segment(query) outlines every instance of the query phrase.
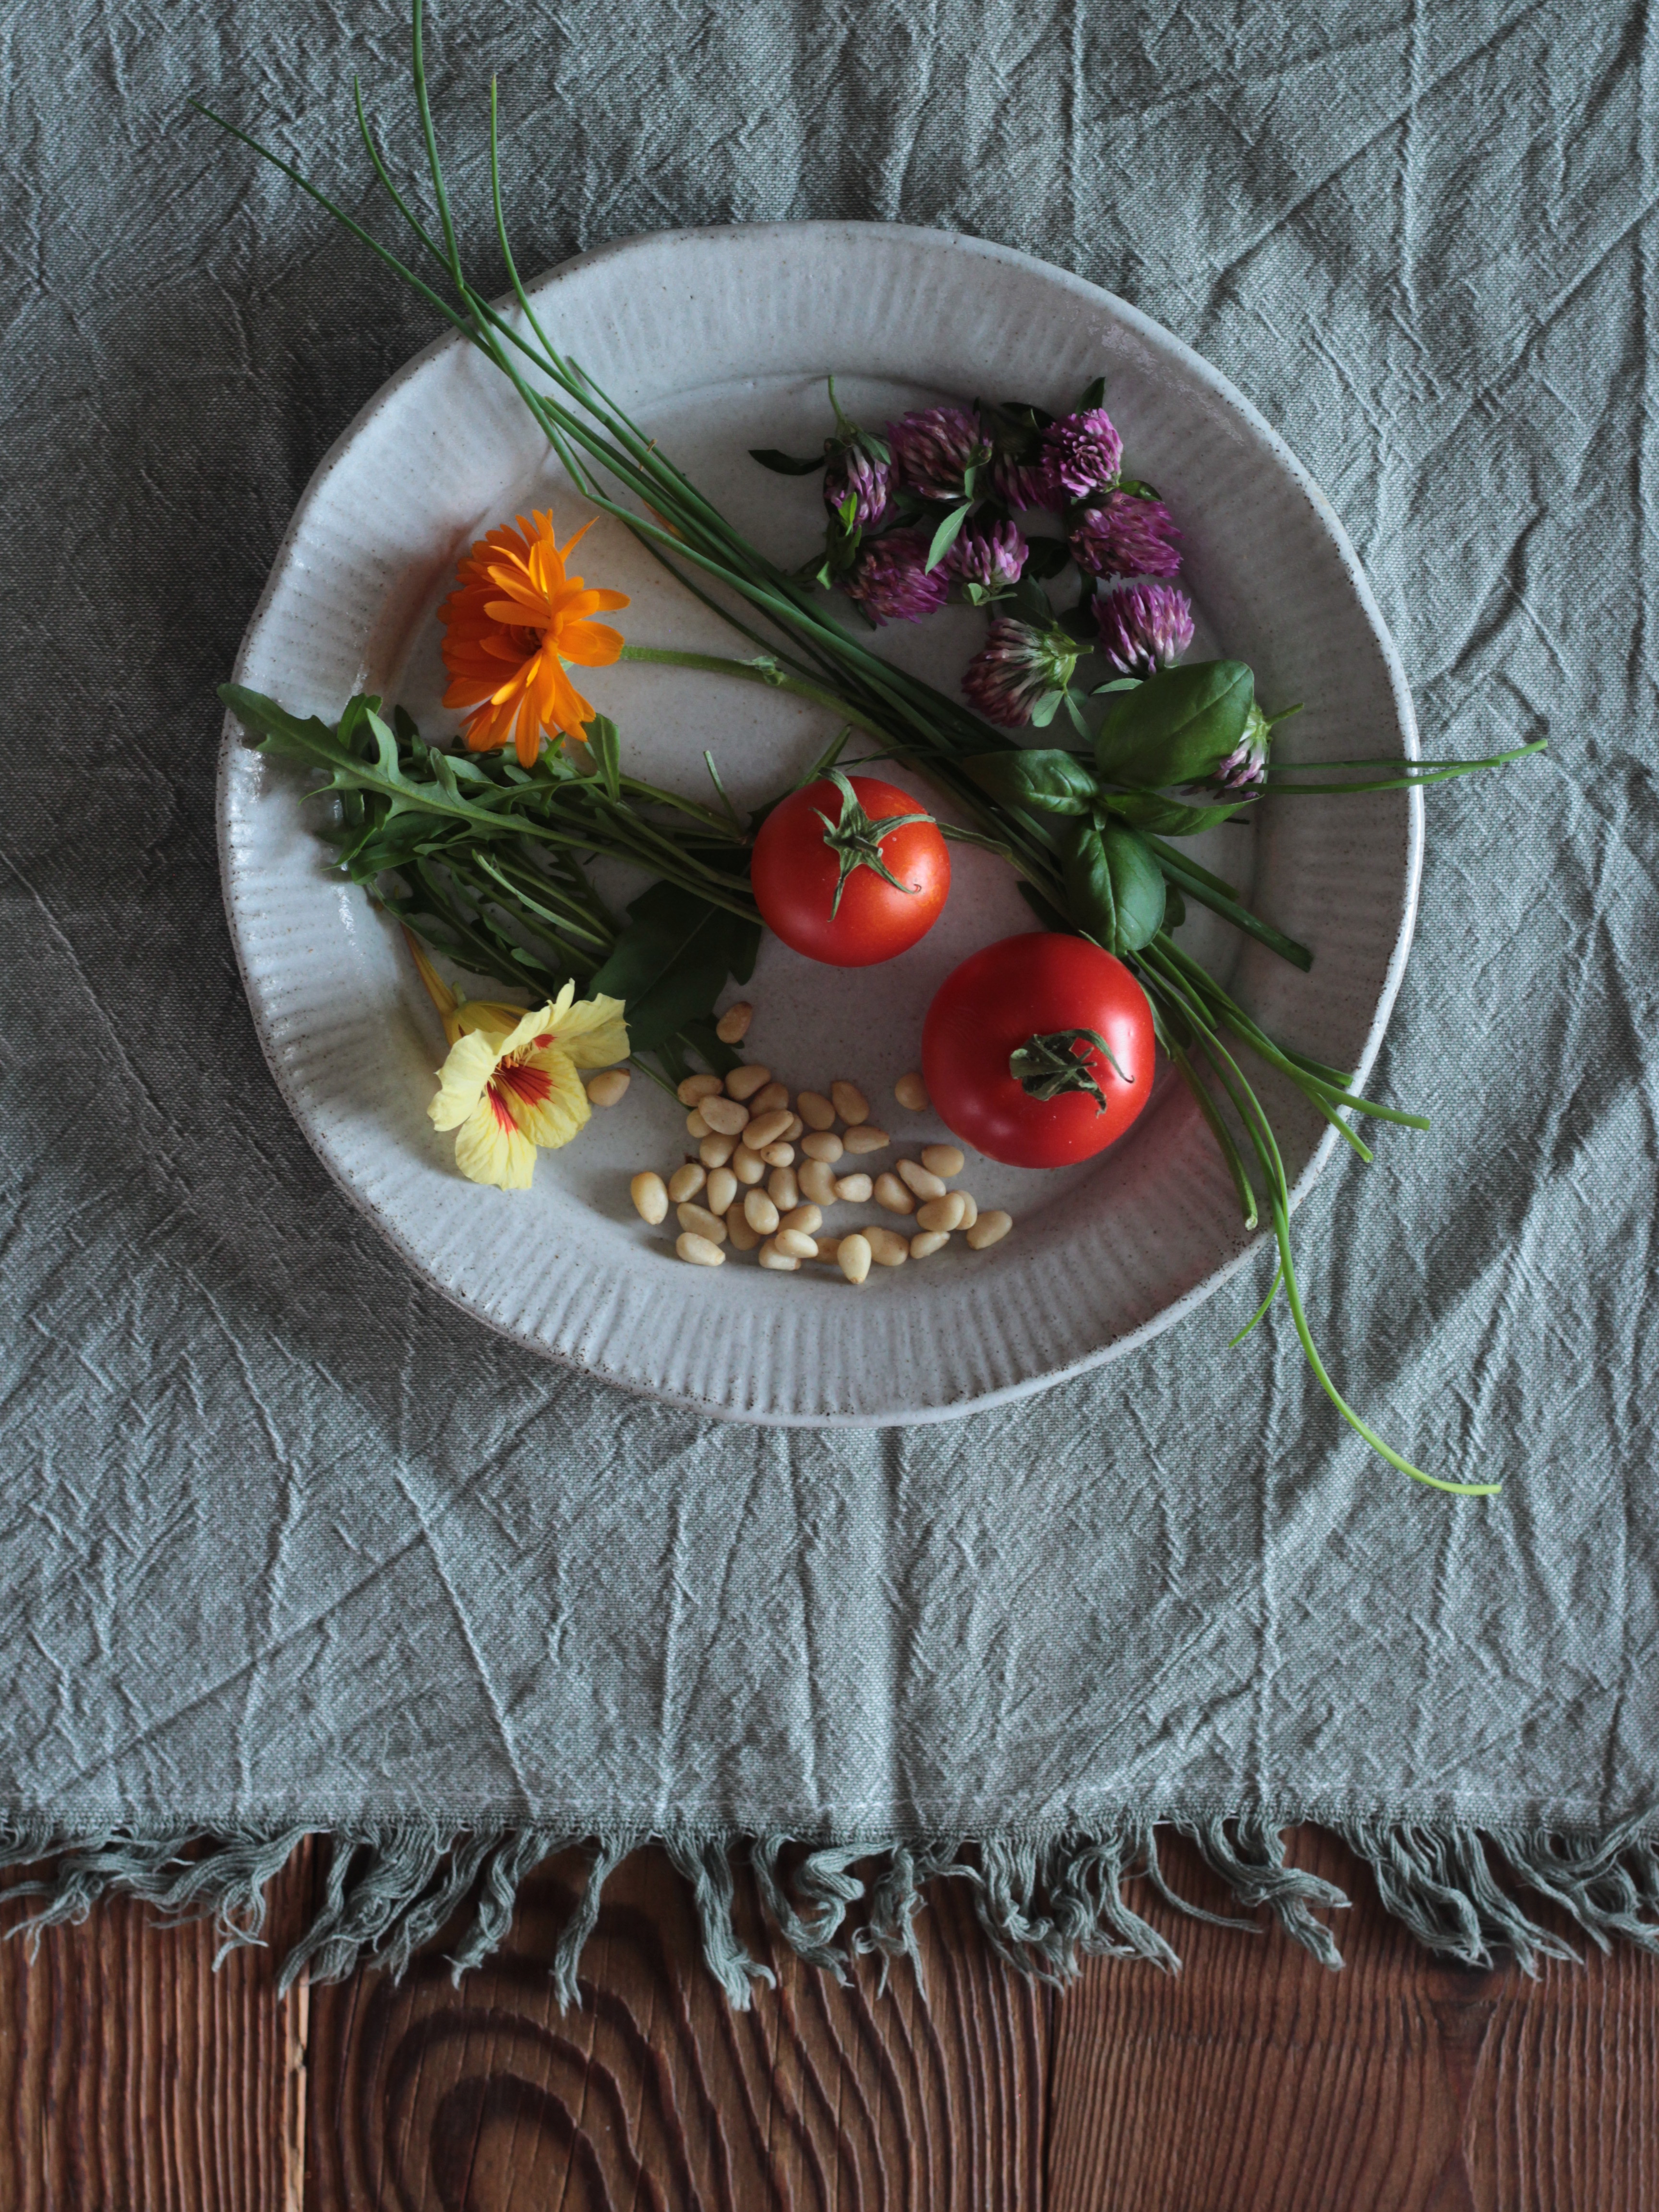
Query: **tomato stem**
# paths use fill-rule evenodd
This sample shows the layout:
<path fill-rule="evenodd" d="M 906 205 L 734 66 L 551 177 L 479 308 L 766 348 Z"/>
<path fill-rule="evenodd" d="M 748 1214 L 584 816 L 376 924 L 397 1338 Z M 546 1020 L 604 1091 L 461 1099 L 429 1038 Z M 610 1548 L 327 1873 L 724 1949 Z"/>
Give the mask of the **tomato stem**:
<path fill-rule="evenodd" d="M 824 828 L 823 843 L 838 857 L 839 871 L 831 908 L 832 920 L 837 914 L 848 878 L 860 866 L 870 868 L 893 888 L 907 895 L 915 895 L 922 885 L 901 884 L 886 866 L 880 849 L 883 840 L 902 827 L 933 823 L 933 817 L 925 812 L 871 818 L 843 771 L 832 763 L 825 773 L 842 794 L 842 809 L 837 820 L 815 808 Z"/>
<path fill-rule="evenodd" d="M 1078 1047 L 1091 1045 L 1103 1054 L 1121 1082 L 1132 1084 L 1104 1038 L 1093 1029 L 1079 1028 L 1034 1035 L 1010 1055 L 1009 1071 L 1030 1098 L 1045 1102 L 1068 1092 L 1082 1092 L 1095 1097 L 1097 1112 L 1106 1112 L 1109 1103 L 1092 1069 L 1086 1052 L 1079 1053 Z"/>

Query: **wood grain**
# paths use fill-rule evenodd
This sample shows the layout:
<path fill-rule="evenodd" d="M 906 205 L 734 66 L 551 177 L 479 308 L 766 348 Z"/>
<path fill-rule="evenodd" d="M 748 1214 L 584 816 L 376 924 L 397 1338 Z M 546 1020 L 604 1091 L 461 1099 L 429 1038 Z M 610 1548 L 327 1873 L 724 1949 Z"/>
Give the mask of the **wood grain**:
<path fill-rule="evenodd" d="M 750 1904 L 743 1935 L 779 1978 L 745 2014 L 732 2012 L 701 1965 L 686 1888 L 656 1852 L 641 1852 L 612 1876 L 582 1968 L 584 2007 L 560 2014 L 545 1967 L 580 1874 L 564 1861 L 526 1884 L 508 1950 L 454 1989 L 441 1959 L 419 1962 L 400 1988 L 372 1978 L 312 1995 L 310 2160 L 317 2207 L 333 2212 L 516 2212 L 639 2208 L 641 2212 L 762 2212 L 762 2208 L 927 2208 L 927 2212 L 1032 2212 L 1042 2203 L 1044 2096 L 1052 2004 L 1046 1993 L 1005 1972 L 984 1951 L 967 1897 L 946 1884 L 923 1923 L 927 2002 L 907 1967 L 878 1995 L 879 1968 L 867 1960 L 846 1990 L 769 1940 Z"/>
<path fill-rule="evenodd" d="M 1380 1909 L 1364 1872 L 1329 1837 L 1302 1833 L 1293 1855 L 1346 1888 L 1356 1906 L 1338 1917 L 1346 1968 L 1329 1975 L 1274 1929 L 1250 1937 L 1190 1921 L 1136 1893 L 1187 1960 L 1180 1977 L 1101 1960 L 1061 1999 L 1013 1978 L 988 1956 L 963 1891 L 940 1885 L 921 1923 L 928 1999 L 901 1967 L 882 1996 L 870 1961 L 847 1990 L 775 1950 L 747 1906 L 746 1940 L 780 1974 L 747 2015 L 732 2014 L 702 1968 L 684 1887 L 656 1854 L 641 1854 L 614 1875 L 583 1968 L 584 2008 L 560 2015 L 545 1968 L 579 1869 L 562 1861 L 531 1878 L 507 1949 L 455 1990 L 440 1955 L 421 1960 L 400 1987 L 374 1973 L 276 2004 L 272 1960 L 309 1911 L 319 1870 L 307 1853 L 272 1889 L 271 1949 L 233 1955 L 216 1978 L 208 1930 L 160 1928 L 145 1907 L 106 1905 L 82 1928 L 51 1930 L 31 1963 L 18 1942 L 0 1947 L 0 2212 L 1648 2212 L 1659 2200 L 1659 1964 L 1627 1952 L 1526 1979 L 1510 1969 L 1474 1974 L 1432 1963 Z M 1200 1866 L 1175 1846 L 1166 1856 L 1182 1888 L 1215 1910 L 1231 1907 Z M 15 1926 L 24 1908 L 0 1904 L 0 1926 Z"/>
<path fill-rule="evenodd" d="M 160 1927 L 150 1908 L 121 1899 L 100 1905 L 83 1925 L 48 1930 L 32 1960 L 22 1939 L 0 1948 L 0 2207 L 9 2212 L 300 2212 L 303 2185 L 304 2001 L 301 1991 L 276 2002 L 274 1960 L 294 1939 L 309 1906 L 315 1866 L 307 1847 L 273 1890 L 268 1948 L 235 1951 L 213 1972 L 216 1941 L 210 1926 Z M 0 1899 L 0 1929 L 15 1929 L 26 1916 L 27 1901 Z"/>
<path fill-rule="evenodd" d="M 1354 1907 L 1335 1917 L 1345 1968 L 1328 1973 L 1275 1931 L 1248 1939 L 1149 1904 L 1145 1909 L 1183 1954 L 1184 1972 L 1171 1978 L 1100 1963 L 1057 2009 L 1051 2082 L 1048 2212 L 1649 2212 L 1659 2200 L 1659 1963 L 1625 1951 L 1606 1959 L 1587 1944 L 1588 1966 L 1547 1965 L 1535 1983 L 1510 1967 L 1479 1973 L 1436 1963 L 1381 1908 L 1364 1869 L 1330 1837 L 1304 1830 L 1291 1838 L 1292 1859 L 1343 1887 Z M 1190 1853 L 1165 1854 L 1180 1888 L 1214 1911 L 1235 1909 Z"/>

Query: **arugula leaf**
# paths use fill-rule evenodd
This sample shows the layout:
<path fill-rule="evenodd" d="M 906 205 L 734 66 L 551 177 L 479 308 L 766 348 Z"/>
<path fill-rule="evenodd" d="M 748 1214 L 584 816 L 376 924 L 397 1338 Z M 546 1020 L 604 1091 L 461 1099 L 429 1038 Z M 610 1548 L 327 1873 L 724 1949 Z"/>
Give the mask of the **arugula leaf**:
<path fill-rule="evenodd" d="M 596 763 L 603 787 L 611 800 L 619 802 L 621 799 L 619 733 L 614 722 L 605 714 L 597 714 L 584 726 L 583 735 Z"/>

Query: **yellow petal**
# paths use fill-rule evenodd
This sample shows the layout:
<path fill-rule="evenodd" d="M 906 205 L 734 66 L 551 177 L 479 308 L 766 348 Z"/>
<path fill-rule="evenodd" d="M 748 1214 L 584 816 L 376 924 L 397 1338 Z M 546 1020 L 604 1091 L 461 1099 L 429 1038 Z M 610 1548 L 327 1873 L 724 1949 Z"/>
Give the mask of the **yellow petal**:
<path fill-rule="evenodd" d="M 445 1021 L 453 1042 L 459 1036 L 478 1031 L 501 1040 L 508 1036 L 526 1019 L 526 1009 L 517 1006 L 478 1000 L 461 1000 Z"/>
<path fill-rule="evenodd" d="M 538 1036 L 551 1032 L 555 1013 L 568 1002 L 566 994 L 574 992 L 574 985 L 567 985 L 557 1000 L 526 1012 L 517 1009 L 510 1010 L 515 1017 L 514 1025 L 501 1042 L 498 1049 L 500 1056 L 520 1053 L 527 1048 Z"/>
<path fill-rule="evenodd" d="M 623 1001 L 601 994 L 563 1008 L 556 1007 L 549 1026 L 555 1042 L 579 1068 L 606 1066 L 628 1057 L 629 1050 Z"/>
<path fill-rule="evenodd" d="M 453 1046 L 440 1073 L 441 1089 L 427 1109 L 434 1126 L 441 1130 L 459 1127 L 477 1110 L 499 1056 L 499 1041 L 489 1032 L 482 1030 L 461 1036 Z"/>
<path fill-rule="evenodd" d="M 471 1181 L 505 1189 L 530 1188 L 533 1170 L 536 1148 L 512 1121 L 511 1117 L 500 1112 L 492 1096 L 487 1093 L 460 1128 L 456 1141 L 456 1162 L 462 1174 Z"/>
<path fill-rule="evenodd" d="M 592 1110 L 579 1076 L 568 1055 L 556 1046 L 540 1048 L 533 1047 L 499 1063 L 494 1082 L 495 1095 L 501 1100 L 519 1130 L 535 1146 L 554 1150 L 568 1142 L 589 1120 Z"/>

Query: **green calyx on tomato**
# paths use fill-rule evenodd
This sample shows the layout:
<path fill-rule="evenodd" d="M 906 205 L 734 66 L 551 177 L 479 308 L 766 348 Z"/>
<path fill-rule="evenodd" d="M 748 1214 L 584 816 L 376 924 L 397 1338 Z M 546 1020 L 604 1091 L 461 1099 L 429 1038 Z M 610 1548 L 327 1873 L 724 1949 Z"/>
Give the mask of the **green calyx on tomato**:
<path fill-rule="evenodd" d="M 1097 1113 L 1108 1111 L 1110 1103 L 1094 1073 L 1086 1052 L 1079 1057 L 1078 1046 L 1092 1046 L 1103 1056 L 1121 1081 L 1133 1085 L 1134 1076 L 1126 1072 L 1106 1039 L 1097 1030 L 1085 1027 L 1034 1035 L 1010 1054 L 1009 1071 L 1030 1097 L 1045 1103 L 1069 1091 L 1079 1091 L 1094 1097 Z"/>
<path fill-rule="evenodd" d="M 924 812 L 885 816 L 872 819 L 861 804 L 850 781 L 840 769 L 832 765 L 825 773 L 842 795 L 842 810 L 836 821 L 821 810 L 814 809 L 824 827 L 823 843 L 837 858 L 839 868 L 830 908 L 831 918 L 838 915 L 848 878 L 860 867 L 870 868 L 892 888 L 914 896 L 923 886 L 903 884 L 889 869 L 882 855 L 882 841 L 903 828 L 919 824 L 933 824 L 933 817 Z"/>

